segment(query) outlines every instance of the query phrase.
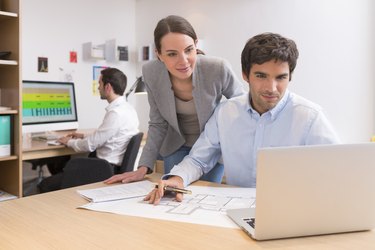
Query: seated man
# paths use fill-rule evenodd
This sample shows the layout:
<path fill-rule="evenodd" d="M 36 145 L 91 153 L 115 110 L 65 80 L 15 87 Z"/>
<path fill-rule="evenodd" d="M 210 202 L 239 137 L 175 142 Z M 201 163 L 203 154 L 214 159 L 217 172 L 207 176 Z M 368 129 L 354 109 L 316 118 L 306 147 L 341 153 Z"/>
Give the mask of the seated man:
<path fill-rule="evenodd" d="M 246 44 L 242 52 L 241 58 L 243 79 L 249 84 L 249 94 L 227 100 L 218 106 L 206 125 L 204 130 L 190 152 L 181 163 L 175 166 L 170 173 L 159 182 L 158 187 L 151 191 L 145 200 L 157 205 L 164 194 L 164 186 L 177 187 L 181 188 L 197 180 L 212 168 L 222 153 L 227 184 L 245 187 L 256 187 L 256 165 L 257 149 L 264 147 L 272 147 L 338 143 L 339 139 L 319 106 L 289 91 L 288 86 L 298 58 L 298 51 L 294 41 L 272 33 L 264 33 L 251 38 Z M 182 194 L 178 193 L 176 197 L 177 201 L 182 201 Z"/>
<path fill-rule="evenodd" d="M 115 68 L 107 68 L 102 70 L 99 79 L 99 85 L 98 89 L 100 94 L 100 98 L 107 101 L 109 104 L 106 108 L 106 112 L 102 124 L 93 133 L 86 136 L 79 133 L 73 133 L 59 139 L 59 141 L 78 152 L 92 152 L 96 150 L 96 157 L 102 159 L 106 160 L 115 167 L 121 165 L 126 148 L 131 138 L 139 132 L 138 127 L 139 123 L 137 114 L 135 110 L 126 100 L 123 96 L 127 83 L 127 79 L 124 73 Z M 41 192 L 45 192 L 59 189 L 61 182 L 62 173 L 52 176 L 43 180 L 39 186 Z"/>

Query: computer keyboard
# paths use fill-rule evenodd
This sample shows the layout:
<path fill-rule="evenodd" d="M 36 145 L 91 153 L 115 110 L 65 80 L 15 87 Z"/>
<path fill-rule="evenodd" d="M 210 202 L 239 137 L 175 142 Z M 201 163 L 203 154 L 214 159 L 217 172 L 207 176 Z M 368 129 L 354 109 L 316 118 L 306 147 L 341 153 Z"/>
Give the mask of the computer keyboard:
<path fill-rule="evenodd" d="M 48 140 L 47 143 L 48 145 L 52 145 L 57 146 L 58 145 L 62 145 L 59 141 L 55 140 Z"/>
<path fill-rule="evenodd" d="M 44 135 L 36 135 L 31 137 L 35 140 L 38 140 L 53 141 L 58 139 L 60 137 L 54 134 L 46 134 Z"/>

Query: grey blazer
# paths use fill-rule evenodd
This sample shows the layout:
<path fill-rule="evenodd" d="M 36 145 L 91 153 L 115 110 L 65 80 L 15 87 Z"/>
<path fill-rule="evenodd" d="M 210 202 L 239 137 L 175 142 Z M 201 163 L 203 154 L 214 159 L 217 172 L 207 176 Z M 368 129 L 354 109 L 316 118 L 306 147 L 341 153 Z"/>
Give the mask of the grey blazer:
<path fill-rule="evenodd" d="M 142 72 L 148 95 L 148 99 L 150 107 L 150 118 L 146 144 L 145 145 L 139 162 L 139 166 L 146 166 L 152 171 L 159 152 L 161 156 L 166 156 L 178 150 L 185 142 L 184 136 L 181 134 L 178 123 L 174 95 L 168 71 L 163 62 L 156 60 L 148 63 L 143 66 Z M 210 117 L 223 96 L 229 98 L 240 95 L 245 93 L 242 84 L 234 74 L 229 66 L 224 60 L 217 58 L 204 55 L 198 55 L 194 71 L 192 76 L 193 88 L 192 94 L 196 108 L 201 133 L 207 121 Z"/>

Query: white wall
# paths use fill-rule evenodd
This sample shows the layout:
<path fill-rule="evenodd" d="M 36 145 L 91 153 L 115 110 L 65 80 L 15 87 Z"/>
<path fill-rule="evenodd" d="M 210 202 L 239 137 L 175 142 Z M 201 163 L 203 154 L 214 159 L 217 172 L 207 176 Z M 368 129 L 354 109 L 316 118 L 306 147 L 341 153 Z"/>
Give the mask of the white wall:
<path fill-rule="evenodd" d="M 93 74 L 92 69 L 93 65 L 117 67 L 128 76 L 128 88 L 135 80 L 136 47 L 135 42 L 135 0 L 108 0 L 104 1 L 76 0 L 53 1 L 45 0 L 23 0 L 22 6 L 22 78 L 29 80 L 38 80 L 61 81 L 65 80 L 65 73 L 72 74 L 75 85 L 80 128 L 93 128 L 98 126 L 102 120 L 105 112 L 104 108 L 109 104 L 105 101 L 101 100 L 99 96 L 93 96 L 92 91 Z M 90 41 L 94 44 L 102 44 L 111 39 L 116 39 L 118 46 L 129 46 L 130 62 L 108 63 L 104 60 L 96 61 L 82 61 L 82 44 Z M 37 57 L 48 57 L 49 73 L 37 73 Z M 69 53 L 72 49 L 78 52 L 78 64 L 69 63 Z M 60 68 L 64 69 L 63 73 Z"/>
<path fill-rule="evenodd" d="M 300 56 L 294 76 L 290 86 L 293 91 L 319 104 L 325 109 L 328 116 L 344 142 L 368 141 L 375 129 L 374 88 L 375 77 L 373 72 L 375 67 L 374 58 L 374 23 L 375 8 L 371 0 L 254 0 L 191 0 L 182 5 L 182 1 L 168 0 L 136 0 L 136 28 L 137 44 L 146 45 L 153 41 L 153 31 L 158 20 L 170 14 L 182 15 L 190 21 L 196 30 L 198 37 L 204 40 L 204 51 L 208 54 L 226 58 L 232 65 L 236 73 L 241 77 L 240 54 L 245 43 L 250 37 L 263 32 L 276 32 L 295 40 L 300 50 Z"/>
<path fill-rule="evenodd" d="M 247 39 L 259 33 L 268 31 L 282 34 L 295 40 L 300 50 L 300 57 L 291 86 L 292 90 L 320 104 L 324 109 L 344 142 L 367 141 L 375 130 L 374 75 L 375 57 L 374 39 L 375 9 L 371 0 L 242 0 L 192 0 L 186 1 L 164 0 L 115 0 L 101 1 L 79 0 L 51 1 L 45 0 L 23 0 L 22 4 L 23 46 L 23 79 L 50 80 L 62 80 L 63 76 L 58 69 L 61 68 L 72 73 L 77 87 L 77 100 L 79 107 L 80 127 L 85 128 L 96 127 L 103 117 L 105 102 L 91 94 L 92 65 L 105 65 L 121 68 L 128 76 L 130 86 L 140 73 L 141 63 L 136 62 L 138 47 L 153 43 L 153 31 L 158 20 L 170 14 L 177 14 L 186 17 L 194 26 L 198 35 L 204 42 L 203 49 L 208 54 L 222 57 L 228 60 L 239 77 L 241 77 L 240 54 Z M 104 60 L 94 63 L 82 61 L 81 47 L 84 42 L 92 41 L 96 45 L 112 38 L 116 38 L 119 45 L 129 45 L 131 61 L 127 63 L 108 64 Z M 49 73 L 37 73 L 37 56 L 45 56 L 49 58 Z M 75 49 L 78 53 L 78 64 L 68 63 L 68 52 Z M 148 106 L 141 99 L 142 113 L 142 120 L 147 113 Z"/>

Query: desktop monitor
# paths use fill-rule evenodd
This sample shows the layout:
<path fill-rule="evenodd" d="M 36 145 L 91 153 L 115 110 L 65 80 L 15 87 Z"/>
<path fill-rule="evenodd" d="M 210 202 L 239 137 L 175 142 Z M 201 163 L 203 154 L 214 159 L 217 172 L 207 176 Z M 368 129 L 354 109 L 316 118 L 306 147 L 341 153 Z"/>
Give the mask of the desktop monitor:
<path fill-rule="evenodd" d="M 24 80 L 22 86 L 22 129 L 23 133 L 34 133 L 52 131 L 78 129 L 78 118 L 76 104 L 74 85 L 72 82 L 33 81 Z"/>

